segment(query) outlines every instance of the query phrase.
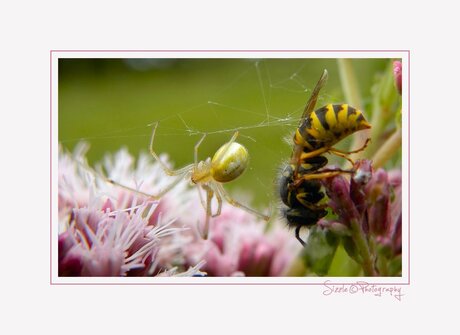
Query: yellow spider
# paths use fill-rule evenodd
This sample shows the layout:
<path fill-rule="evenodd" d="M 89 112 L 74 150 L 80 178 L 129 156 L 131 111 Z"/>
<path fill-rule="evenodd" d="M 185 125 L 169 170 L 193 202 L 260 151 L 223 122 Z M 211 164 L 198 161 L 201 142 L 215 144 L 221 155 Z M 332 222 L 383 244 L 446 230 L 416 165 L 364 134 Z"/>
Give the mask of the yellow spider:
<path fill-rule="evenodd" d="M 153 148 L 154 138 L 158 123 L 154 123 L 149 149 L 150 153 L 159 164 L 167 175 L 177 177 L 174 181 L 156 195 L 145 193 L 130 187 L 121 184 L 113 180 L 105 178 L 110 183 L 153 199 L 159 199 L 177 185 L 182 179 L 189 179 L 192 185 L 197 185 L 201 203 L 206 213 L 206 218 L 202 234 L 206 240 L 209 229 L 209 221 L 211 217 L 215 217 L 221 215 L 222 201 L 222 197 L 232 206 L 240 208 L 269 222 L 269 216 L 263 214 L 240 203 L 232 198 L 224 189 L 223 184 L 234 180 L 240 176 L 247 168 L 249 159 L 249 154 L 246 148 L 242 145 L 236 142 L 238 131 L 235 132 L 229 142 L 225 143 L 217 150 L 212 159 L 209 157 L 203 161 L 198 161 L 198 150 L 206 135 L 205 133 L 194 147 L 194 163 L 185 166 L 177 170 L 171 170 L 159 157 Z M 217 202 L 217 211 L 213 214 L 212 212 L 211 203 L 215 195 Z M 204 189 L 206 193 L 206 200 L 203 200 L 201 189 Z"/>

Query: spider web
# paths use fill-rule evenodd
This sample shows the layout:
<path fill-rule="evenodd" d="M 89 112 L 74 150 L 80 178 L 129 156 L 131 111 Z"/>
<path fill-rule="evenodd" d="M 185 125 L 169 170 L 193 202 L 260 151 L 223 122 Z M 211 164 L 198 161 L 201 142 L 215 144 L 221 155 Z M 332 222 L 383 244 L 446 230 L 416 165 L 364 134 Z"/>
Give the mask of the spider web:
<path fill-rule="evenodd" d="M 83 140 L 90 141 L 94 155 L 90 160 L 95 161 L 101 158 L 100 152 L 113 151 L 122 145 L 127 145 L 134 156 L 140 150 L 147 151 L 153 123 L 159 122 L 155 140 L 155 150 L 159 153 L 167 152 L 176 169 L 193 162 L 193 147 L 205 133 L 206 137 L 199 149 L 199 159 L 203 160 L 210 156 L 238 130 L 239 134 L 237 141 L 247 147 L 250 155 L 249 168 L 241 177 L 225 186 L 239 201 L 249 201 L 260 206 L 267 206 L 276 200 L 276 181 L 280 165 L 289 159 L 292 148 L 292 138 L 305 104 L 314 85 L 324 69 L 335 67 L 335 62 L 331 60 L 299 59 L 228 59 L 196 60 L 167 60 L 166 69 L 160 69 L 164 73 L 169 69 L 182 66 L 181 70 L 173 72 L 177 77 L 177 84 L 166 89 L 158 89 L 170 95 L 167 106 L 155 105 L 136 109 L 127 104 L 126 111 L 130 116 L 126 126 L 121 126 L 108 122 L 99 130 L 87 130 L 85 136 L 70 137 L 65 133 L 60 131 L 60 140 L 65 146 Z M 146 76 L 150 73 L 154 74 L 161 62 L 149 67 L 145 60 L 126 60 L 127 64 L 137 70 L 141 69 Z M 321 93 L 319 105 L 330 98 L 327 87 Z M 161 77 L 155 81 L 155 87 L 146 87 L 154 94 L 156 85 L 162 85 Z M 66 118 L 66 114 L 60 113 L 60 118 Z M 166 85 L 172 81 L 164 79 Z M 112 115 L 115 120 L 120 116 Z M 89 119 L 85 124 L 92 124 Z M 202 69 L 198 72 L 194 67 Z"/>

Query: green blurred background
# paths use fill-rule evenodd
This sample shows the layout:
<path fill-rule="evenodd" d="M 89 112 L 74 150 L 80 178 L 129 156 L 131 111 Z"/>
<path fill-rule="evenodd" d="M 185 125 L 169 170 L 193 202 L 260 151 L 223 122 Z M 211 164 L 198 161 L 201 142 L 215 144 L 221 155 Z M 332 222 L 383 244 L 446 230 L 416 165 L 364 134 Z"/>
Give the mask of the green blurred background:
<path fill-rule="evenodd" d="M 87 157 L 91 163 L 101 160 L 105 153 L 114 152 L 125 145 L 135 157 L 141 151 L 147 152 L 152 129 L 150 123 L 160 121 L 155 143 L 156 152 L 167 152 L 176 169 L 193 161 L 193 147 L 201 136 L 198 132 L 209 133 L 200 148 L 200 160 L 213 155 L 219 146 L 228 141 L 237 127 L 241 129 L 238 141 L 248 148 L 251 158 L 249 170 L 237 180 L 225 186 L 239 201 L 251 196 L 258 207 L 266 207 L 276 199 L 275 185 L 279 167 L 290 157 L 292 146 L 284 138 L 291 139 L 310 93 L 325 68 L 329 71 L 329 79 L 326 87 L 322 90 L 317 107 L 330 103 L 345 103 L 338 72 L 336 59 L 120 59 L 76 59 L 60 58 L 59 63 L 59 105 L 58 110 L 60 143 L 70 151 L 80 141 L 85 140 L 92 145 Z M 363 101 L 365 115 L 369 116 L 366 109 L 375 75 L 384 70 L 388 63 L 388 59 L 353 59 L 353 66 L 357 75 Z M 348 147 L 349 139 L 338 147 Z"/>

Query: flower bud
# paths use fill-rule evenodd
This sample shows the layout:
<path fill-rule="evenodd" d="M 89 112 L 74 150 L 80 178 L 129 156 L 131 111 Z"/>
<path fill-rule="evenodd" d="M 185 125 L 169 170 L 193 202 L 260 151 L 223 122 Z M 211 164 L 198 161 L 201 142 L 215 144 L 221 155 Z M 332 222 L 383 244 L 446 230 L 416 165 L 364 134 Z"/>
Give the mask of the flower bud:
<path fill-rule="evenodd" d="M 402 92 L 402 63 L 399 61 L 394 61 L 393 64 L 393 73 L 394 75 L 395 85 L 400 95 Z"/>
<path fill-rule="evenodd" d="M 354 204 L 350 196 L 350 192 L 349 185 L 346 179 L 340 175 L 333 178 L 326 179 L 323 183 L 324 183 L 327 193 L 330 199 L 329 205 L 339 217 L 341 222 L 349 227 L 351 221 L 355 221 L 359 222 L 360 218 L 359 213 Z"/>
<path fill-rule="evenodd" d="M 368 204 L 368 221 L 370 233 L 376 236 L 383 235 L 387 232 L 390 224 L 390 188 L 387 174 L 383 169 L 379 169 L 374 175 L 373 177 L 366 187 L 366 191 Z"/>
<path fill-rule="evenodd" d="M 396 221 L 391 229 L 391 237 L 393 253 L 396 255 L 401 253 L 402 249 L 402 215 L 400 215 Z"/>
<path fill-rule="evenodd" d="M 366 197 L 364 189 L 364 186 L 368 183 L 372 176 L 372 172 L 371 161 L 367 160 L 361 160 L 357 161 L 354 167 L 355 171 L 356 171 L 351 179 L 350 186 L 350 195 L 360 215 L 362 215 L 366 207 Z"/>

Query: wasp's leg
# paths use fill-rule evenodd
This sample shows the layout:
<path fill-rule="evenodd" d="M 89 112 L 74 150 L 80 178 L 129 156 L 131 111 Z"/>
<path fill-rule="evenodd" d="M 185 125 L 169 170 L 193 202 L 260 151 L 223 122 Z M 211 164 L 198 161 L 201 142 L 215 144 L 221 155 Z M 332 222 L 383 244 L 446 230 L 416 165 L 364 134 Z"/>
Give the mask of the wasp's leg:
<path fill-rule="evenodd" d="M 308 152 L 303 152 L 300 154 L 299 161 L 304 161 L 311 158 L 318 156 L 324 153 L 329 151 L 332 148 L 328 147 L 324 147 Z M 294 164 L 296 163 L 298 162 L 294 162 Z"/>
<path fill-rule="evenodd" d="M 352 174 L 356 172 L 354 169 L 346 170 L 338 168 L 326 168 L 328 169 L 323 169 L 319 171 L 319 173 L 328 172 L 339 172 L 343 174 Z"/>
<path fill-rule="evenodd" d="M 295 236 L 297 240 L 301 243 L 303 247 L 306 247 L 306 243 L 301 239 L 300 234 L 300 230 L 302 226 L 300 225 L 298 225 L 295 229 Z"/>
<path fill-rule="evenodd" d="M 331 152 L 330 153 L 343 158 L 350 162 L 350 163 L 353 167 L 355 163 L 349 156 L 348 158 L 348 154 L 342 153 L 339 151 L 335 151 L 335 149 L 331 148 L 329 152 Z"/>
<path fill-rule="evenodd" d="M 301 205 L 309 209 L 314 210 L 318 210 L 327 208 L 329 206 L 326 204 L 321 204 L 311 203 L 307 201 L 305 201 L 302 197 L 303 194 L 298 194 L 297 197 L 297 199 Z"/>
<path fill-rule="evenodd" d="M 300 178 L 299 181 L 306 180 L 322 179 L 335 177 L 335 176 L 346 173 L 350 173 L 349 171 L 345 170 L 338 170 L 334 171 L 324 172 L 313 174 L 304 175 L 299 177 Z"/>
<path fill-rule="evenodd" d="M 351 151 L 343 151 L 338 149 L 332 148 L 328 149 L 330 153 L 340 157 L 342 157 L 346 159 L 353 165 L 354 165 L 354 161 L 347 157 L 348 155 L 358 153 L 364 150 L 368 145 L 371 139 L 369 137 L 365 142 L 363 146 L 355 150 Z"/>

